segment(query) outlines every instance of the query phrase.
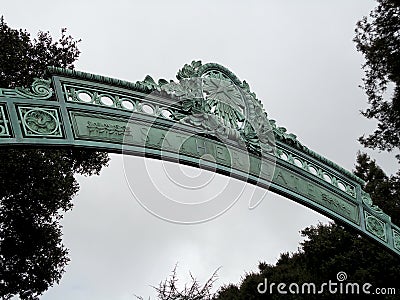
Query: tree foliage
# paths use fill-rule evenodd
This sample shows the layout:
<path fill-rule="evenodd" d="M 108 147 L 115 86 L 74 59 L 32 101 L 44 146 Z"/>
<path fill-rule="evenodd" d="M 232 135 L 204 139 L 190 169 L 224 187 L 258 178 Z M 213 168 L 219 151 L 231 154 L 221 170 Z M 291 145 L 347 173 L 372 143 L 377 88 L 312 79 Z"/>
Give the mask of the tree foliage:
<path fill-rule="evenodd" d="M 62 227 L 60 222 L 64 213 L 73 207 L 72 199 L 78 190 L 78 183 L 74 177 L 75 173 L 86 175 L 98 174 L 103 166 L 108 163 L 108 154 L 88 150 L 65 148 L 54 149 L 0 148 L 0 298 L 8 299 L 17 294 L 22 299 L 35 299 L 61 278 L 69 259 L 67 255 L 68 251 L 62 243 Z M 66 34 L 66 30 L 62 29 L 59 41 L 54 41 L 48 32 L 39 32 L 34 40 L 26 30 L 11 29 L 1 17 L 0 22 L 0 87 L 29 86 L 35 77 L 43 77 L 48 65 L 60 67 L 72 68 L 80 53 L 77 47 L 78 42 Z"/>
<path fill-rule="evenodd" d="M 37 37 L 32 39 L 29 33 L 25 30 L 19 29 L 19 30 L 10 28 L 5 22 L 3 17 L 0 18 L 0 41 L 1 45 L 0 58 L 0 87 L 7 87 L 11 88 L 19 86 L 29 86 L 36 77 L 43 77 L 45 73 L 47 66 L 55 66 L 67 68 L 73 68 L 73 63 L 78 59 L 80 52 L 77 46 L 80 40 L 76 41 L 71 36 L 67 35 L 65 27 L 61 31 L 62 35 L 60 39 L 54 42 L 53 39 L 49 33 L 40 31 L 37 35 Z"/>
<path fill-rule="evenodd" d="M 378 3 L 371 13 L 369 17 L 365 17 L 357 23 L 355 40 L 357 50 L 361 52 L 365 57 L 363 85 L 367 96 L 370 107 L 361 113 L 368 118 L 375 118 L 378 122 L 378 127 L 373 134 L 359 139 L 364 146 L 388 151 L 399 149 L 400 143 L 400 0 L 377 0 Z M 391 85 L 393 88 L 393 94 L 388 96 L 385 93 Z"/>
<path fill-rule="evenodd" d="M 319 224 L 315 226 L 308 227 L 301 231 L 302 235 L 306 238 L 297 252 L 291 254 L 287 253 L 282 254 L 275 265 L 260 263 L 258 271 L 246 275 L 238 286 L 230 285 L 219 290 L 215 299 L 222 300 L 234 299 L 238 300 L 263 299 L 349 299 L 349 295 L 337 293 L 332 295 L 326 288 L 322 294 L 293 294 L 288 291 L 288 287 L 292 282 L 301 287 L 303 283 L 314 283 L 318 292 L 323 283 L 338 282 L 337 277 L 338 272 L 345 272 L 347 276 L 346 282 L 357 283 L 361 286 L 365 283 L 371 283 L 370 291 L 373 292 L 375 287 L 384 288 L 398 288 L 400 260 L 396 257 L 386 252 L 379 246 L 336 223 L 328 225 Z M 275 283 L 272 293 L 268 292 L 262 294 L 258 292 L 257 287 L 260 283 L 264 283 L 266 278 L 269 284 Z M 285 283 L 287 294 L 278 293 L 276 287 L 280 283 Z M 366 295 L 361 293 L 357 295 L 351 295 L 351 299 L 365 299 Z M 398 299 L 398 295 L 388 295 L 380 299 Z"/>
<path fill-rule="evenodd" d="M 213 273 L 211 277 L 206 281 L 204 285 L 201 285 L 197 279 L 190 273 L 191 280 L 190 284 L 186 283 L 181 290 L 178 286 L 177 266 L 175 266 L 170 277 L 160 282 L 158 286 L 154 287 L 154 288 L 157 293 L 157 299 L 162 300 L 212 300 L 214 296 L 212 289 L 213 285 L 217 278 L 217 270 Z M 140 296 L 136 296 L 137 299 L 142 300 L 145 299 Z"/>

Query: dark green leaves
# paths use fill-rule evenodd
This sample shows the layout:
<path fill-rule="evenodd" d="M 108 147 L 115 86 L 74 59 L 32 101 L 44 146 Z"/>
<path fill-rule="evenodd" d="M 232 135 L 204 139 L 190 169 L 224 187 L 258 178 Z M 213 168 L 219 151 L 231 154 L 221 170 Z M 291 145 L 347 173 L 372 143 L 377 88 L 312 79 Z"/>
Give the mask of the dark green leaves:
<path fill-rule="evenodd" d="M 361 113 L 368 118 L 374 118 L 378 120 L 378 127 L 375 132 L 367 137 L 362 136 L 359 140 L 363 145 L 367 147 L 390 151 L 396 149 L 400 149 L 400 1 L 378 0 L 378 5 L 370 14 L 369 18 L 365 17 L 357 23 L 355 40 L 357 50 L 361 52 L 365 57 L 363 85 L 370 107 Z"/>
<path fill-rule="evenodd" d="M 21 299 L 34 299 L 60 280 L 68 262 L 68 251 L 62 243 L 62 227 L 60 223 L 64 213 L 73 207 L 72 200 L 79 188 L 74 174 L 90 175 L 99 173 L 101 169 L 108 161 L 108 153 L 100 153 L 92 150 L 63 148 L 34 149 L 12 148 L 1 147 L 0 152 L 0 298 L 8 299 L 15 295 L 19 295 Z M 71 68 L 79 55 L 76 41 L 62 29 L 62 37 L 55 43 L 49 33 L 40 32 L 33 41 L 27 31 L 10 29 L 1 17 L 0 24 L 0 87 L 30 86 L 35 77 L 43 77 L 48 66 Z"/>

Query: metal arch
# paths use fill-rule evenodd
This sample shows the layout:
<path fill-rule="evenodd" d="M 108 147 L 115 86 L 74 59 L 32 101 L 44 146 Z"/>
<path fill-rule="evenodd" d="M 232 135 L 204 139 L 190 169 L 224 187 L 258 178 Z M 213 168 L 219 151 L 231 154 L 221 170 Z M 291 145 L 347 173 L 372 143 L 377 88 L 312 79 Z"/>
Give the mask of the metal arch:
<path fill-rule="evenodd" d="M 179 121 L 179 117 L 191 115 L 179 106 L 177 101 L 168 100 L 178 96 L 165 88 L 169 82 L 161 78 L 157 83 L 148 75 L 145 80 L 134 83 L 72 70 L 51 67 L 48 71 L 50 79 L 37 79 L 30 88 L 0 89 L 0 146 L 21 146 L 86 147 L 110 152 L 121 153 L 123 143 L 125 153 L 168 160 L 199 167 L 199 157 L 205 153 L 196 146 L 200 143 L 207 145 L 206 149 L 216 157 L 216 163 L 209 168 L 223 174 L 263 187 L 293 200 L 338 221 L 348 224 L 364 235 L 378 242 L 400 256 L 400 228 L 391 222 L 391 218 L 378 207 L 373 204 L 369 195 L 362 188 L 364 182 L 353 174 L 311 150 L 298 141 L 296 136 L 287 132 L 285 128 L 276 126 L 275 121 L 268 121 L 273 130 L 276 146 L 273 152 L 256 146 L 245 135 L 243 139 L 250 152 L 244 151 L 235 139 L 228 143 L 222 143 L 213 134 L 199 135 L 195 126 Z M 177 77 L 179 81 L 194 77 L 200 77 L 211 72 L 219 72 L 249 94 L 253 102 L 253 108 L 260 109 L 266 116 L 261 103 L 245 81 L 241 81 L 226 68 L 217 64 L 202 64 L 198 61 L 194 61 L 178 71 Z M 277 160 L 275 169 L 262 168 L 261 163 Z M 181 140 L 185 138 L 185 148 L 174 148 L 174 139 Z M 244 167 L 241 163 L 244 155 L 248 157 L 249 165 Z M 157 91 L 165 97 L 148 96 Z M 169 145 L 169 149 L 160 149 L 164 141 Z"/>

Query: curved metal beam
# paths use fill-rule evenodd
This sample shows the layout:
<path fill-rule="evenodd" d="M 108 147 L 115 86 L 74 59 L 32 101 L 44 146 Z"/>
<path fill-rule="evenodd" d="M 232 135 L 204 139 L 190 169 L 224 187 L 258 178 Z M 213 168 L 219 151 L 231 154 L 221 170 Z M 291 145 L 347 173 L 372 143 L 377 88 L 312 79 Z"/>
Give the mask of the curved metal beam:
<path fill-rule="evenodd" d="M 353 174 L 309 149 L 298 141 L 295 135 L 287 133 L 285 128 L 277 127 L 274 120 L 268 120 L 261 103 L 245 81 L 241 81 L 229 70 L 217 64 L 204 64 L 194 61 L 189 65 L 185 65 L 178 73 L 176 82 L 160 79 L 157 84 L 149 75 L 144 81 L 132 83 L 96 75 L 64 69 L 49 68 L 50 79 L 37 79 L 30 88 L 0 89 L 0 146 L 15 146 L 86 147 L 105 151 L 157 158 L 209 169 L 271 190 L 332 218 L 355 228 L 364 235 L 378 242 L 400 256 L 400 228 L 391 222 L 391 218 L 372 202 L 370 197 L 362 188 L 364 182 Z M 192 85 L 198 83 L 202 85 L 201 93 L 197 94 Z M 213 85 L 217 80 L 223 87 L 224 96 L 221 88 L 213 89 Z M 207 153 L 214 159 L 200 163 Z"/>

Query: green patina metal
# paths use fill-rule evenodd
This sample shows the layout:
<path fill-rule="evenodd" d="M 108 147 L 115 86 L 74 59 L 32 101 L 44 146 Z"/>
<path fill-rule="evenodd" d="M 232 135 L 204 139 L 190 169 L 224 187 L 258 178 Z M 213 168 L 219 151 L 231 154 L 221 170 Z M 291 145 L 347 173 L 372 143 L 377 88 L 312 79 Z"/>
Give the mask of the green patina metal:
<path fill-rule="evenodd" d="M 48 72 L 50 79 L 36 79 L 30 88 L 0 89 L 0 146 L 48 146 L 87 147 L 112 152 L 153 157 L 200 167 L 200 159 L 204 161 L 201 167 L 208 169 L 264 187 L 351 226 L 400 255 L 400 228 L 393 224 L 389 216 L 372 203 L 370 196 L 362 190 L 364 182 L 358 177 L 303 145 L 294 134 L 288 133 L 285 128 L 277 126 L 275 120 L 268 120 L 261 103 L 245 81 L 241 81 L 230 71 L 221 65 L 210 63 L 204 65 L 199 61 L 194 61 L 177 72 L 177 82 L 161 79 L 156 83 L 149 75 L 142 81 L 134 83 L 72 70 L 49 67 Z M 190 81 L 191 78 L 204 78 L 200 95 L 195 81 Z M 206 153 L 214 159 L 207 159 Z"/>

